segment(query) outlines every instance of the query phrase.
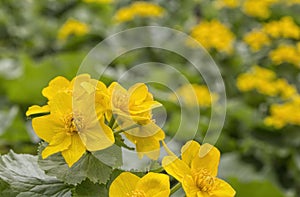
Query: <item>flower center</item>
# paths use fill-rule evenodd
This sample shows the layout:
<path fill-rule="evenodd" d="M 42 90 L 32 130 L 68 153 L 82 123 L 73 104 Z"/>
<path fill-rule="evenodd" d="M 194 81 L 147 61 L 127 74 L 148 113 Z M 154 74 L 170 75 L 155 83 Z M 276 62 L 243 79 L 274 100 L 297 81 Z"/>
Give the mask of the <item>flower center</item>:
<path fill-rule="evenodd" d="M 139 190 L 135 190 L 133 191 L 129 194 L 126 195 L 129 197 L 146 197 L 146 193 L 145 195 L 144 191 Z"/>
<path fill-rule="evenodd" d="M 197 170 L 193 172 L 192 171 L 192 175 L 197 186 L 200 190 L 204 192 L 211 191 L 213 188 L 215 181 L 215 177 L 211 176 L 207 170 L 205 169 L 199 169 L 201 170 Z"/>
<path fill-rule="evenodd" d="M 84 127 L 84 120 L 82 115 L 81 114 L 77 114 L 71 113 L 65 119 L 65 126 L 68 135 L 72 135 L 78 133 L 82 131 Z"/>

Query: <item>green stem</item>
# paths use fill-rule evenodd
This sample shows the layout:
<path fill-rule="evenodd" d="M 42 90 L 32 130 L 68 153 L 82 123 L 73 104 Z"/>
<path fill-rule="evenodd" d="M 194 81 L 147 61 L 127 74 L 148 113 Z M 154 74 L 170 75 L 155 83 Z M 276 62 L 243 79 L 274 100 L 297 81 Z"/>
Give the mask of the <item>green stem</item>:
<path fill-rule="evenodd" d="M 117 131 L 114 132 L 114 134 L 118 134 L 126 131 L 140 126 L 141 125 L 135 124 L 133 125 L 132 125 L 123 129 L 121 129 Z"/>
<path fill-rule="evenodd" d="M 171 189 L 170 194 L 170 196 L 174 193 L 179 189 L 181 188 L 181 184 L 179 181 L 178 183 L 174 185 Z"/>
<path fill-rule="evenodd" d="M 108 124 L 109 127 L 112 128 L 113 128 L 113 126 L 115 123 L 115 118 L 113 116 L 113 114 Z"/>
<path fill-rule="evenodd" d="M 155 169 L 149 171 L 152 172 L 159 173 L 165 170 L 163 169 L 165 168 L 162 167 Z"/>

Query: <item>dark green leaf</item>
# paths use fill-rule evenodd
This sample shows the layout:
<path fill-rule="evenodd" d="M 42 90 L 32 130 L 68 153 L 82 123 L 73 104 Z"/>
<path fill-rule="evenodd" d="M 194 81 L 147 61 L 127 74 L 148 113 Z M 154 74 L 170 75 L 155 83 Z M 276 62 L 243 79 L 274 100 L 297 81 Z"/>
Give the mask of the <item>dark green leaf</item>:
<path fill-rule="evenodd" d="M 95 184 L 88 180 L 84 180 L 80 185 L 76 186 L 76 188 L 72 193 L 74 197 L 108 197 L 108 192 L 105 186 L 106 185 L 100 184 Z"/>

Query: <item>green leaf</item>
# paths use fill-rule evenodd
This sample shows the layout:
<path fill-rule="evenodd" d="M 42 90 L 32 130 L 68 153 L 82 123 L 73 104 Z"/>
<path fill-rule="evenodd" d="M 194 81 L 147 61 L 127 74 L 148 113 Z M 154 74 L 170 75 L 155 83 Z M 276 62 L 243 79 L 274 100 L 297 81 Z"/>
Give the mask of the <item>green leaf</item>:
<path fill-rule="evenodd" d="M 118 145 L 114 145 L 110 147 L 103 150 L 92 152 L 93 156 L 107 165 L 112 167 L 114 168 L 119 167 L 123 164 L 122 159 L 122 152 L 121 147 L 117 146 Z"/>
<path fill-rule="evenodd" d="M 95 184 L 88 180 L 84 180 L 80 185 L 76 186 L 76 188 L 72 193 L 73 196 L 76 197 L 83 197 L 81 196 L 88 197 L 108 197 L 108 192 L 106 186 L 102 184 Z"/>
<path fill-rule="evenodd" d="M 69 184 L 76 185 L 81 182 L 87 178 L 94 183 L 106 183 L 110 177 L 112 172 L 112 168 L 104 163 L 98 159 L 92 154 L 92 153 L 88 152 L 83 155 L 79 161 L 74 164 L 71 168 L 69 168 L 61 154 L 59 153 L 52 155 L 45 159 L 42 159 L 40 155 L 38 162 L 40 167 L 40 168 L 44 170 L 48 175 L 55 176 L 60 180 L 64 182 Z M 41 145 L 45 146 L 46 142 Z"/>
<path fill-rule="evenodd" d="M 234 178 L 229 181 L 232 186 L 236 191 L 236 197 L 254 197 L 252 196 L 259 197 L 264 197 L 268 196 L 277 197 L 284 197 L 284 196 L 280 190 L 270 182 L 266 180 L 265 181 L 261 181 L 243 182 L 239 182 L 238 179 Z"/>
<path fill-rule="evenodd" d="M 58 196 L 67 197 L 71 195 L 71 190 L 70 186 L 66 185 L 62 182 L 58 180 L 54 177 L 46 175 L 38 166 L 37 161 L 37 157 L 32 155 L 24 154 L 16 154 L 12 151 L 6 155 L 0 156 L 0 196 L 37 196 Z"/>
<path fill-rule="evenodd" d="M 246 181 L 259 180 L 263 178 L 263 176 L 256 172 L 253 166 L 243 162 L 238 154 L 239 153 L 232 153 L 227 153 L 222 155 L 219 167 L 218 177 L 225 178 L 235 177 L 242 181 Z"/>

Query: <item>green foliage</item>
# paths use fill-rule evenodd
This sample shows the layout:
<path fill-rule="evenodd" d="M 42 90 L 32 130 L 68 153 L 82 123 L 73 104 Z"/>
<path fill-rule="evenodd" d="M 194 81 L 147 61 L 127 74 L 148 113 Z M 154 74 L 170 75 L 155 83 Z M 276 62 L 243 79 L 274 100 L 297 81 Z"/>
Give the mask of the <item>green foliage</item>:
<path fill-rule="evenodd" d="M 112 172 L 112 168 L 103 162 L 108 160 L 108 154 L 104 153 L 102 154 L 100 153 L 96 154 L 98 158 L 92 153 L 88 152 L 83 155 L 79 161 L 74 164 L 71 168 L 69 168 L 61 154 L 61 153 L 54 154 L 43 160 L 40 155 L 38 160 L 39 166 L 48 175 L 57 177 L 60 180 L 68 184 L 76 185 L 87 179 L 88 179 L 94 183 L 101 183 L 105 184 L 109 179 Z M 44 147 L 46 143 L 43 143 L 40 148 L 40 154 Z M 116 165 L 117 161 L 115 159 L 116 163 L 112 162 L 111 164 Z"/>
<path fill-rule="evenodd" d="M 57 196 L 69 197 L 71 194 L 71 187 L 56 179 L 55 177 L 46 175 L 38 166 L 37 161 L 37 157 L 35 156 L 23 154 L 16 154 L 12 151 L 6 155 L 0 156 L 0 190 L 1 196 L 32 196 L 36 197 L 45 196 Z"/>

